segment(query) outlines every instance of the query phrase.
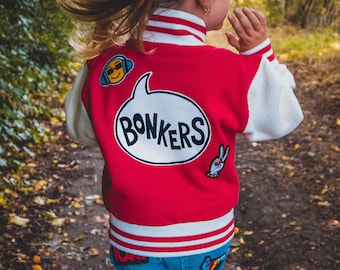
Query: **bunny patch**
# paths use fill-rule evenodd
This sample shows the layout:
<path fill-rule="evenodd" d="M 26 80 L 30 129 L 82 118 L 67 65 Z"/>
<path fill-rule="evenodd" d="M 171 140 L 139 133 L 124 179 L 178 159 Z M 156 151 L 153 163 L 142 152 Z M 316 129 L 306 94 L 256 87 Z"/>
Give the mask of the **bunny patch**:
<path fill-rule="evenodd" d="M 219 176 L 220 171 L 224 168 L 225 162 L 229 154 L 230 147 L 228 145 L 224 150 L 224 146 L 222 145 L 220 145 L 219 152 L 219 156 L 214 158 L 210 166 L 209 172 L 206 173 L 207 176 L 211 178 L 215 178 Z"/>

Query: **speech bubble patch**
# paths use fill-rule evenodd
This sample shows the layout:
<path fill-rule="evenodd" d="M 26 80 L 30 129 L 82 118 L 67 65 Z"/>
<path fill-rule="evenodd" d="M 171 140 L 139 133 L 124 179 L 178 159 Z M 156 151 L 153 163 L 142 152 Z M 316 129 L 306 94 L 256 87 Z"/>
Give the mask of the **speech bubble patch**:
<path fill-rule="evenodd" d="M 124 103 L 118 112 L 115 119 L 115 137 L 122 149 L 134 158 L 142 162 L 154 165 L 168 165 L 188 162 L 198 157 L 205 149 L 210 139 L 210 126 L 206 116 L 201 108 L 192 100 L 184 95 L 166 90 L 156 90 L 150 91 L 149 86 L 149 80 L 152 74 L 151 72 L 143 75 L 137 82 L 133 91 L 132 97 Z"/>

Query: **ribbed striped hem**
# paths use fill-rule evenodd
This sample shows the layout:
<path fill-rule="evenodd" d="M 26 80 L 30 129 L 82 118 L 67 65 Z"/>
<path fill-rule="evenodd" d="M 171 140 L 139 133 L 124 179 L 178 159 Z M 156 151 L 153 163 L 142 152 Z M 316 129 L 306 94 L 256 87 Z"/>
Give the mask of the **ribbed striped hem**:
<path fill-rule="evenodd" d="M 227 214 L 219 218 L 213 220 L 194 222 L 183 223 L 163 226 L 142 226 L 121 221 L 111 215 L 110 220 L 110 239 L 111 245 L 116 247 L 121 250 L 136 255 L 152 257 L 169 257 L 193 255 L 208 252 L 216 249 L 228 243 L 233 238 L 234 232 L 234 216 L 232 210 Z"/>

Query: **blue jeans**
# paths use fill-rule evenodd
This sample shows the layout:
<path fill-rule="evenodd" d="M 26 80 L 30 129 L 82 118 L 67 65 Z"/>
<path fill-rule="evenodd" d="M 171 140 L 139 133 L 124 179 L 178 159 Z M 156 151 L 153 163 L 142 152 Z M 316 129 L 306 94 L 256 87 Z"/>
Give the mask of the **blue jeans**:
<path fill-rule="evenodd" d="M 178 257 L 168 257 L 162 258 L 150 257 L 146 257 L 134 255 L 121 251 L 111 246 L 110 253 L 110 259 L 116 270 L 223 270 L 228 254 L 230 242 L 224 246 L 215 250 L 202 254 Z"/>

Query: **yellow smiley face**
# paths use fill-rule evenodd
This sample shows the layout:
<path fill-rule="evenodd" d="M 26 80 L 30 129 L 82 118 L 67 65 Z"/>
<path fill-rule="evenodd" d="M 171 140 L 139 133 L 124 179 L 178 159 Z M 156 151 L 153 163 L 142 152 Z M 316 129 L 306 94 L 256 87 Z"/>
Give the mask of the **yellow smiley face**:
<path fill-rule="evenodd" d="M 123 61 L 120 59 L 115 59 L 109 63 L 106 69 L 107 78 L 109 79 L 110 83 L 114 84 L 117 83 L 123 79 L 125 75 L 125 72 L 123 68 Z"/>

